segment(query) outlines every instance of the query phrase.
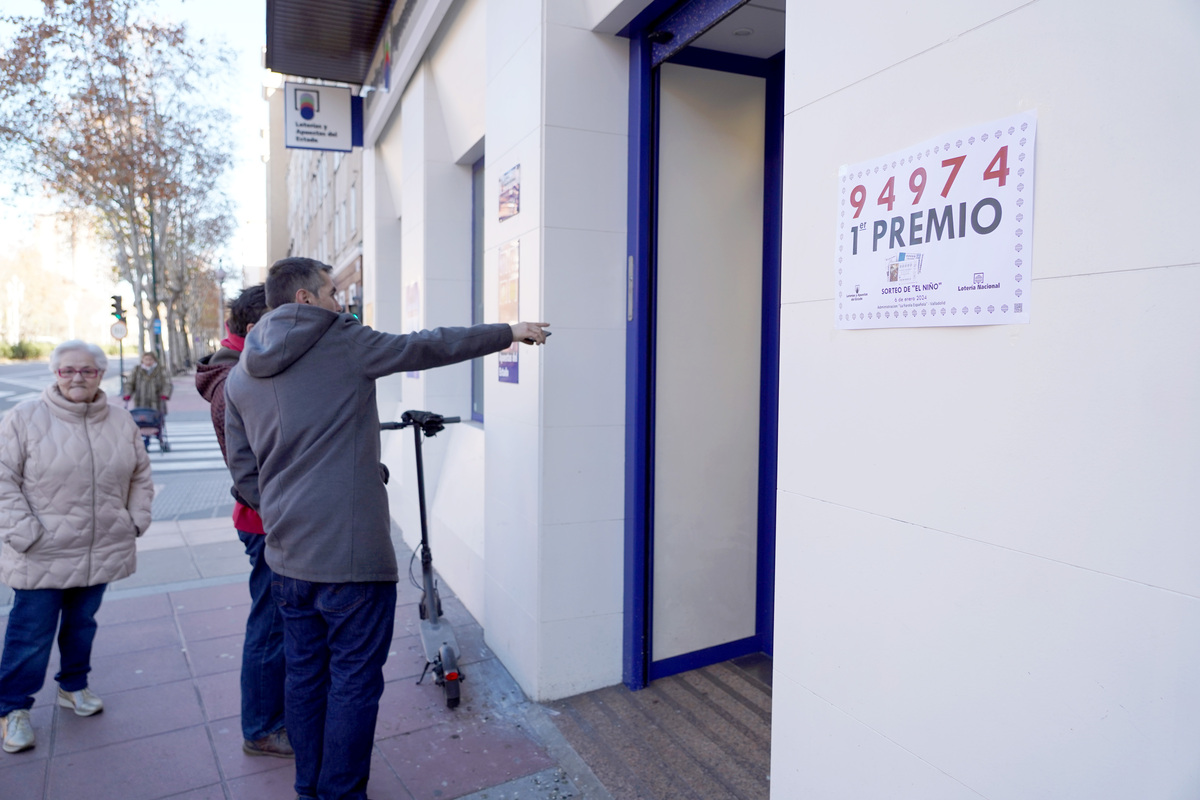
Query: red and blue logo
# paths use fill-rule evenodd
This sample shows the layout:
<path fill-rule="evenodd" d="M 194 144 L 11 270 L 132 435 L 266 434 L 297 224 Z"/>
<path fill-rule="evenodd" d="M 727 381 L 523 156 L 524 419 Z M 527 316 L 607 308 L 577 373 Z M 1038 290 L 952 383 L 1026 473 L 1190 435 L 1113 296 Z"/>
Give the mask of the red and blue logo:
<path fill-rule="evenodd" d="M 312 90 L 306 90 L 304 91 L 297 91 L 295 95 L 295 103 L 303 120 L 311 120 L 319 110 L 319 92 Z"/>

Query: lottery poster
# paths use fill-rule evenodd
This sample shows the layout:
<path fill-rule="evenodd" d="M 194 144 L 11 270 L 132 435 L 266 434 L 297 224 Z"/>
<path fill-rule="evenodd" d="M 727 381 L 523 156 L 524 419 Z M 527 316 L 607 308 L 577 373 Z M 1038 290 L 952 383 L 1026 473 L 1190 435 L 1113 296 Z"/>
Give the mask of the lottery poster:
<path fill-rule="evenodd" d="M 498 219 L 502 222 L 518 214 L 520 210 L 520 165 L 518 164 L 503 174 L 500 180 L 499 205 L 499 214 Z"/>
<path fill-rule="evenodd" d="M 520 261 L 519 239 L 500 245 L 498 259 L 498 321 L 510 323 L 519 322 L 519 283 Z M 499 382 L 519 383 L 519 374 L 518 343 L 514 342 L 510 347 L 500 352 L 498 374 Z"/>
<path fill-rule="evenodd" d="M 1031 111 L 941 136 L 891 154 L 841 168 L 838 175 L 835 325 L 840 329 L 947 326 L 1028 323 L 1030 315 L 1036 114 Z"/>

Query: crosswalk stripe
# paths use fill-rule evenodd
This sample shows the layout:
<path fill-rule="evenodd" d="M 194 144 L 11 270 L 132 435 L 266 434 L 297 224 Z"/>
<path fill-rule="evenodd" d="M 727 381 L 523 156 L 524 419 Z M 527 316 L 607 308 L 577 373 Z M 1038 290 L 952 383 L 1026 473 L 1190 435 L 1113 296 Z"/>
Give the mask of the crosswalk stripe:
<path fill-rule="evenodd" d="M 150 458 L 152 471 L 157 474 L 169 472 L 226 470 L 226 465 L 210 421 L 196 421 L 172 423 L 169 416 L 164 430 L 170 451 L 163 453 L 153 441 L 150 448 Z"/>

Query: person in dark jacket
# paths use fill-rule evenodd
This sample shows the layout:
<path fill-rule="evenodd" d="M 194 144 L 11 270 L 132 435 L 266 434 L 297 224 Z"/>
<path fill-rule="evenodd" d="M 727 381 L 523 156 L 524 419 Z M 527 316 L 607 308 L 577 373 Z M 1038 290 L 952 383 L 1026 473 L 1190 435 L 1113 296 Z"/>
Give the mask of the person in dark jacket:
<path fill-rule="evenodd" d="M 285 671 L 282 618 L 271 594 L 272 573 L 263 555 L 265 534 L 261 518 L 257 512 L 238 500 L 234 505 L 233 522 L 251 565 L 248 583 L 251 596 L 251 604 L 246 623 L 241 669 L 241 721 L 244 739 L 243 751 L 251 755 L 265 755 L 288 758 L 293 756 L 284 721 L 284 687 Z M 195 384 L 202 397 L 209 402 L 214 429 L 223 455 L 226 451 L 225 434 L 225 382 L 244 348 L 244 338 L 267 310 L 264 283 L 243 290 L 231 304 L 226 337 L 221 343 L 222 348 L 198 361 Z"/>
<path fill-rule="evenodd" d="M 123 398 L 127 402 L 131 400 L 135 408 L 145 408 L 157 411 L 160 415 L 160 431 L 162 422 L 161 416 L 166 414 L 166 402 L 171 397 L 173 387 L 171 379 L 158 363 L 154 353 L 148 351 L 142 355 L 140 366 L 134 368 L 126 379 Z M 149 449 L 149 435 L 143 435 L 144 448 Z M 161 434 L 158 441 L 162 442 Z"/>
<path fill-rule="evenodd" d="M 272 265 L 265 286 L 270 310 L 248 334 L 242 356 L 226 381 L 226 443 L 236 491 L 261 514 L 267 532 L 265 556 L 274 574 L 273 592 L 284 619 L 287 730 L 296 755 L 295 791 L 300 797 L 327 800 L 365 800 L 379 699 L 385 686 L 382 671 L 393 632 L 398 567 L 390 536 L 390 517 L 380 457 L 380 433 L 375 380 L 390 374 L 447 365 L 503 350 L 515 341 L 544 344 L 546 323 L 489 324 L 394 335 L 372 330 L 340 310 L 331 277 L 332 267 L 311 258 L 286 258 Z"/>

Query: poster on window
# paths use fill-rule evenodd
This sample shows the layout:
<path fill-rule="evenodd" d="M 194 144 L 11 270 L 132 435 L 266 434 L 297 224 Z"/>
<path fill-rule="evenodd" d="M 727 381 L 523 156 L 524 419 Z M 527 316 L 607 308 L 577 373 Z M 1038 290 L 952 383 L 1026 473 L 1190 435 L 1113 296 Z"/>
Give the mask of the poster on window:
<path fill-rule="evenodd" d="M 840 329 L 948 326 L 1029 323 L 1030 314 L 1036 113 L 1031 111 L 943 135 L 879 158 L 841 167 L 838 174 L 835 325 Z"/>
<path fill-rule="evenodd" d="M 499 202 L 499 212 L 498 219 L 502 222 L 518 214 L 520 210 L 520 165 L 518 164 L 503 174 L 500 179 Z"/>
<path fill-rule="evenodd" d="M 500 245 L 498 259 L 498 321 L 511 324 L 519 321 L 519 283 L 520 261 L 519 239 Z M 519 383 L 518 343 L 514 342 L 511 346 L 499 353 L 499 370 L 498 374 L 500 382 Z"/>
<path fill-rule="evenodd" d="M 420 325 L 420 291 L 418 282 L 411 282 L 405 286 L 404 307 L 404 329 L 410 332 L 418 330 Z M 420 377 L 420 371 L 410 371 L 405 373 L 405 377 L 414 378 Z"/>

